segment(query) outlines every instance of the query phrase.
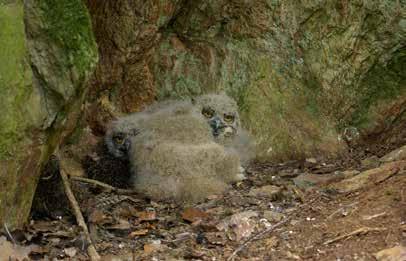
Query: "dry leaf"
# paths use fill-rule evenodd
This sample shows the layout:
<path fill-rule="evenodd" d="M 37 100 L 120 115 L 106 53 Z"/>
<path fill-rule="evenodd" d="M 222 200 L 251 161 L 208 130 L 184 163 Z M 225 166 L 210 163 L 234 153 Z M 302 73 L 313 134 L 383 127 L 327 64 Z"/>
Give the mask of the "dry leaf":
<path fill-rule="evenodd" d="M 206 238 L 208 242 L 214 245 L 225 245 L 227 240 L 227 239 L 224 233 L 220 232 L 208 232 L 210 233 L 205 233 L 205 238 Z"/>
<path fill-rule="evenodd" d="M 70 248 L 66 248 L 65 247 L 64 252 L 67 256 L 72 258 L 73 257 L 77 254 L 77 249 L 74 247 L 68 247 Z"/>
<path fill-rule="evenodd" d="M 106 228 L 110 229 L 125 230 L 132 228 L 131 227 L 130 223 L 126 220 L 122 219 L 120 219 L 117 224 L 115 224 Z"/>
<path fill-rule="evenodd" d="M 157 213 L 153 210 L 148 210 L 150 211 L 145 211 L 137 212 L 137 216 L 139 219 L 139 221 L 153 221 L 157 219 L 156 214 Z"/>
<path fill-rule="evenodd" d="M 161 248 L 161 244 L 160 241 L 156 241 L 158 242 L 149 243 L 151 244 L 146 244 L 143 246 L 144 252 L 145 254 L 149 254 L 158 250 Z"/>
<path fill-rule="evenodd" d="M 0 260 L 9 260 L 14 259 L 21 260 L 26 259 L 30 260 L 28 256 L 31 251 L 31 247 L 30 246 L 26 247 L 17 245 L 14 245 L 10 242 L 3 236 L 1 237 L 0 238 Z"/>
<path fill-rule="evenodd" d="M 139 229 L 141 230 L 137 230 L 130 233 L 129 236 L 131 238 L 133 238 L 137 236 L 143 236 L 148 234 L 149 230 L 147 229 Z"/>
<path fill-rule="evenodd" d="M 202 220 L 208 217 L 208 214 L 205 212 L 199 209 L 193 208 L 188 208 L 184 210 L 182 214 L 182 218 L 185 220 L 193 223 L 197 221 Z"/>

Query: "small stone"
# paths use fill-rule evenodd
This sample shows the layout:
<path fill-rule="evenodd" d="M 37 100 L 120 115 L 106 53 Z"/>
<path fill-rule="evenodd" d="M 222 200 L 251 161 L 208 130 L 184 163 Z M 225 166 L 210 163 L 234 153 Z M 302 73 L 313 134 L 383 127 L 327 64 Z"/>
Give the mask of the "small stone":
<path fill-rule="evenodd" d="M 149 231 L 148 229 L 142 229 L 134 231 L 129 234 L 129 238 L 135 238 L 135 237 L 147 235 Z"/>
<path fill-rule="evenodd" d="M 298 169 L 293 170 L 289 169 L 284 169 L 278 172 L 278 176 L 284 178 L 292 178 L 297 177 L 300 173 Z"/>
<path fill-rule="evenodd" d="M 406 158 L 406 145 L 393 151 L 389 153 L 381 158 L 380 159 L 381 162 L 388 162 L 392 161 L 405 160 Z"/>
<path fill-rule="evenodd" d="M 357 170 L 347 170 L 345 171 L 344 171 L 340 174 L 342 175 L 344 179 L 349 178 L 351 178 L 359 174 L 361 172 Z"/>
<path fill-rule="evenodd" d="M 300 221 L 298 220 L 291 220 L 290 223 L 293 227 L 294 226 L 300 223 Z"/>
<path fill-rule="evenodd" d="M 308 158 L 307 157 L 306 162 L 313 164 L 316 164 L 317 162 L 318 161 L 314 158 Z"/>
<path fill-rule="evenodd" d="M 138 216 L 139 221 L 153 221 L 157 219 L 156 212 L 154 209 L 148 209 L 145 211 L 141 211 L 136 213 L 137 218 Z"/>
<path fill-rule="evenodd" d="M 382 250 L 375 254 L 375 258 L 379 261 L 397 261 L 406 260 L 406 247 L 402 246 L 398 246 L 391 248 Z"/>
<path fill-rule="evenodd" d="M 378 168 L 368 170 L 361 173 L 351 178 L 343 180 L 338 183 L 331 186 L 331 188 L 337 190 L 338 192 L 345 193 L 353 192 L 357 190 L 365 187 L 370 185 L 377 184 L 397 173 L 406 170 L 406 161 L 395 161 L 397 162 L 392 162 L 384 164 Z"/>
<path fill-rule="evenodd" d="M 364 169 L 370 169 L 378 167 L 380 164 L 379 158 L 378 157 L 374 155 L 375 156 L 372 156 L 362 160 L 361 163 L 361 167 Z"/>
<path fill-rule="evenodd" d="M 323 185 L 331 183 L 342 179 L 343 178 L 339 176 L 341 175 L 331 174 L 318 175 L 316 174 L 307 174 L 305 173 L 293 179 L 294 184 L 301 189 L 307 190 L 308 189 L 315 186 Z"/>
<path fill-rule="evenodd" d="M 143 247 L 144 253 L 146 254 L 150 254 L 157 251 L 161 248 L 161 243 L 159 242 L 151 242 L 153 243 L 145 244 Z"/>
<path fill-rule="evenodd" d="M 256 222 L 251 218 L 257 217 L 259 213 L 252 211 L 246 211 L 237 213 L 228 218 L 227 218 L 217 225 L 217 229 L 221 231 L 226 231 L 226 232 L 231 230 L 233 234 L 231 240 L 235 240 L 238 241 L 244 238 L 248 238 L 255 230 Z"/>
<path fill-rule="evenodd" d="M 202 220 L 208 217 L 208 214 L 205 212 L 199 209 L 195 208 L 186 208 L 181 214 L 183 219 L 192 223 L 198 221 L 198 220 Z"/>
<path fill-rule="evenodd" d="M 277 247 L 279 243 L 279 241 L 277 237 L 274 236 L 265 240 L 265 245 L 267 249 L 273 249 Z"/>
<path fill-rule="evenodd" d="M 67 256 L 72 258 L 73 257 L 77 254 L 77 249 L 74 247 L 69 247 L 71 248 L 66 248 L 65 247 L 64 252 Z"/>
<path fill-rule="evenodd" d="M 119 230 L 129 230 L 131 228 L 131 224 L 127 221 L 129 220 L 121 219 L 119 219 L 117 223 L 113 225 L 107 227 L 108 229 Z"/>
<path fill-rule="evenodd" d="M 264 214 L 264 218 L 268 220 L 270 222 L 274 222 L 276 223 L 281 221 L 284 217 L 285 216 L 281 213 L 274 211 L 265 211 Z"/>
<path fill-rule="evenodd" d="M 265 197 L 271 199 L 269 200 L 274 200 L 278 199 L 281 195 L 282 190 L 280 187 L 271 185 L 268 185 L 258 188 L 251 189 L 249 193 L 250 196 L 259 197 Z"/>
<path fill-rule="evenodd" d="M 215 245 L 222 245 L 222 246 L 226 244 L 227 240 L 226 236 L 224 233 L 220 232 L 207 232 L 209 233 L 205 233 L 205 237 L 210 244 Z"/>

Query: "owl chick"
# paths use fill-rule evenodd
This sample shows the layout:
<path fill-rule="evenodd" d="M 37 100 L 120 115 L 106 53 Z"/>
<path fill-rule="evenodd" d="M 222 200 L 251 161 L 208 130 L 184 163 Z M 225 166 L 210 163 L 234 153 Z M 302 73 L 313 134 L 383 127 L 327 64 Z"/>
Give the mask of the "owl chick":
<path fill-rule="evenodd" d="M 136 113 L 119 119 L 111 123 L 105 137 L 105 142 L 111 154 L 118 158 L 126 157 L 131 146 L 131 137 L 137 135 L 144 122 L 149 119 L 150 115 L 157 112 L 161 113 L 173 113 L 181 108 L 199 113 L 205 117 L 214 141 L 230 149 L 236 150 L 239 154 L 244 164 L 248 162 L 253 156 L 253 145 L 247 132 L 242 129 L 237 104 L 232 98 L 223 93 L 221 94 L 210 94 L 199 96 L 191 101 L 181 101 L 169 100 L 157 103 L 149 107 L 142 112 Z M 166 134 L 171 135 L 168 131 Z"/>
<path fill-rule="evenodd" d="M 174 200 L 178 202 L 194 202 L 199 201 L 210 195 L 224 192 L 228 187 L 230 183 L 241 179 L 239 155 L 214 142 L 211 128 L 196 106 L 187 101 L 171 101 L 149 108 L 143 112 L 129 115 L 114 122 L 106 138 L 112 145 L 112 152 L 120 156 L 127 153 L 133 171 L 133 185 L 136 190 L 156 200 Z M 118 133 L 126 138 L 114 143 L 114 138 Z M 116 146 L 123 143 L 123 146 Z"/>
<path fill-rule="evenodd" d="M 200 96 L 195 99 L 195 104 L 207 121 L 212 130 L 212 133 L 215 139 L 220 143 L 226 143 L 234 138 L 238 134 L 241 124 L 236 101 L 230 97 L 223 93 L 221 94 L 209 94 Z"/>
<path fill-rule="evenodd" d="M 229 149 L 235 150 L 239 154 L 242 165 L 246 165 L 255 155 L 254 149 L 255 151 L 254 145 L 250 136 L 241 126 L 241 122 L 236 101 L 224 93 L 218 94 L 208 94 L 197 97 L 194 101 L 194 103 L 197 108 L 206 119 L 211 129 L 215 141 Z"/>
<path fill-rule="evenodd" d="M 150 106 L 143 111 L 131 114 L 117 119 L 111 122 L 108 127 L 104 139 L 104 141 L 110 154 L 117 158 L 128 158 L 128 154 L 131 146 L 131 138 L 139 134 L 144 123 L 149 120 L 150 116 L 157 112 L 161 114 L 165 113 L 170 114 L 175 114 L 182 110 L 190 110 L 192 106 L 191 101 L 180 101 L 169 100 L 157 103 Z"/>

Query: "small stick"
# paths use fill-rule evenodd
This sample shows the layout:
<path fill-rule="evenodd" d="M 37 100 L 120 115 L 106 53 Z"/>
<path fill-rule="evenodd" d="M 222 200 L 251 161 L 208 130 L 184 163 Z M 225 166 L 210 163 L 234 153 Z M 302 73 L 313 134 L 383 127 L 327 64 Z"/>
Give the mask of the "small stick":
<path fill-rule="evenodd" d="M 108 192 L 115 192 L 119 194 L 127 194 L 125 195 L 132 194 L 137 194 L 137 192 L 133 190 L 127 189 L 123 189 L 117 188 L 102 182 L 95 180 L 92 179 L 75 176 L 71 176 L 70 179 L 77 181 L 86 183 L 98 186 L 108 190 Z"/>
<path fill-rule="evenodd" d="M 336 237 L 336 238 L 324 242 L 324 245 L 326 245 L 339 241 L 343 239 L 346 239 L 353 236 L 358 235 L 363 235 L 369 232 L 377 232 L 386 230 L 386 228 L 378 228 L 362 227 L 350 233 Z"/>
<path fill-rule="evenodd" d="M 3 225 L 6 232 L 10 239 L 13 243 L 15 246 L 16 244 L 16 242 L 10 232 L 8 228 L 6 223 L 3 224 Z"/>
<path fill-rule="evenodd" d="M 88 228 L 85 222 L 78 203 L 71 189 L 69 180 L 67 175 L 63 167 L 63 164 L 61 159 L 60 161 L 60 174 L 64 185 L 65 193 L 70 203 L 72 209 L 73 209 L 78 225 L 82 228 L 87 242 L 88 242 L 88 246 L 87 251 L 89 256 L 92 261 L 97 261 L 101 259 L 94 246 L 91 239 Z"/>
<path fill-rule="evenodd" d="M 304 207 L 309 205 L 314 202 L 317 198 L 316 197 L 310 200 L 310 201 L 303 204 L 294 212 L 283 220 L 276 224 L 268 228 L 257 234 L 256 234 L 249 238 L 245 241 L 228 257 L 227 261 L 229 261 L 234 260 L 235 256 L 251 242 L 263 236 L 268 233 L 272 232 L 274 230 L 278 227 L 283 225 L 289 221 L 293 216 L 296 211 L 304 208 Z"/>
<path fill-rule="evenodd" d="M 263 236 L 268 233 L 272 232 L 274 230 L 278 227 L 283 225 L 288 221 L 290 220 L 290 217 L 288 217 L 283 220 L 272 226 L 252 236 L 243 242 L 227 259 L 227 261 L 229 261 L 234 260 L 235 256 L 242 250 L 251 242 Z"/>

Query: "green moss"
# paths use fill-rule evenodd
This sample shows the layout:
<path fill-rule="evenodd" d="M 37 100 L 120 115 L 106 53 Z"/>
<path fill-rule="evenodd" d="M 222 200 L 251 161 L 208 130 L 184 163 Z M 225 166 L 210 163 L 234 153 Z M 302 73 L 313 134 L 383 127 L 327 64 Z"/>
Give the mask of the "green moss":
<path fill-rule="evenodd" d="M 406 48 L 399 50 L 394 54 L 392 60 L 387 65 L 377 64 L 374 65 L 368 74 L 364 77 L 360 88 L 359 101 L 350 123 L 355 126 L 362 128 L 368 128 L 373 121 L 373 113 L 371 113 L 375 106 L 386 101 L 394 100 L 397 96 L 406 94 L 406 77 L 405 73 L 406 69 Z"/>
<path fill-rule="evenodd" d="M 87 73 L 89 69 L 93 67 L 96 61 L 97 54 L 97 49 L 92 31 L 91 30 L 91 22 L 83 1 L 79 0 L 62 0 L 58 1 L 46 0 L 39 0 L 39 6 L 43 12 L 42 16 L 46 25 L 46 34 L 52 42 L 56 43 L 60 48 L 64 50 L 66 59 L 65 64 L 61 64 L 66 68 L 74 67 L 78 70 L 80 77 Z"/>
<path fill-rule="evenodd" d="M 176 74 L 172 74 L 165 71 L 161 71 L 159 72 L 162 83 L 161 87 L 158 90 L 158 99 L 176 98 L 174 99 L 190 97 L 198 95 L 202 93 L 202 88 L 205 82 L 208 83 L 207 75 L 201 72 L 205 67 L 202 60 L 192 53 L 176 50 L 174 50 L 168 42 L 165 42 L 160 45 L 161 52 L 176 60 L 175 68 L 177 72 Z M 205 90 L 209 90 L 210 86 L 205 85 Z"/>
<path fill-rule="evenodd" d="M 0 57 L 2 62 L 0 62 L 0 104 L 2 104 L 3 112 L 0 116 L 0 159 L 12 154 L 17 142 L 22 140 L 23 136 L 25 135 L 24 130 L 27 124 L 24 120 L 25 116 L 22 109 L 23 103 L 30 94 L 31 86 L 31 75 L 30 70 L 25 60 L 26 56 L 24 27 L 23 20 L 23 8 L 21 3 L 11 3 L 13 4 L 0 5 Z"/>

